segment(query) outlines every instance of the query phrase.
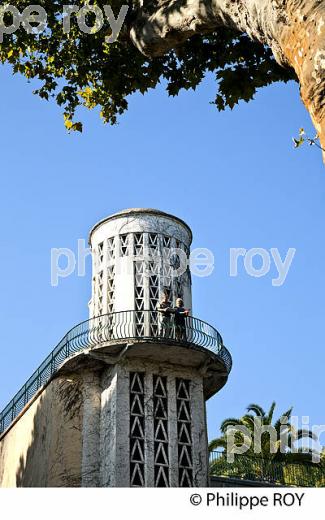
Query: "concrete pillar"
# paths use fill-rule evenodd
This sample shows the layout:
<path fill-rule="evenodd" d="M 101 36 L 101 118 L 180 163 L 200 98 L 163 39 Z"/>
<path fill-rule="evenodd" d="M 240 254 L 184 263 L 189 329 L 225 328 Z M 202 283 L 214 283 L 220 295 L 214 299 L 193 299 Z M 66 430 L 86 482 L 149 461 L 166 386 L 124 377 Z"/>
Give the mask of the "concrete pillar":
<path fill-rule="evenodd" d="M 183 370 L 148 362 L 140 362 L 136 360 L 128 360 L 106 370 L 102 378 L 102 389 L 100 431 L 100 486 L 109 487 L 129 487 L 133 485 L 155 487 L 162 485 L 159 475 L 162 471 L 170 487 L 179 487 L 181 483 L 181 473 L 180 466 L 185 463 L 181 461 L 184 448 L 190 461 L 188 472 L 191 476 L 189 486 L 207 486 L 208 465 L 207 454 L 207 436 L 202 378 L 192 369 Z M 139 408 L 132 416 L 130 405 L 133 400 L 131 384 L 138 375 L 143 384 L 143 391 L 134 397 L 143 403 L 143 415 Z M 138 419 L 143 422 L 143 439 L 139 438 L 140 450 L 144 455 L 144 460 L 140 460 L 140 454 L 132 455 L 134 446 L 140 435 L 131 431 Z M 137 461 L 139 461 L 143 482 L 132 484 L 132 475 Z M 176 395 L 177 390 L 184 380 L 189 390 L 188 396 Z M 165 398 L 161 396 L 160 390 L 155 391 L 154 387 L 158 380 L 165 383 Z M 166 408 L 166 418 L 161 421 L 162 414 L 162 406 Z M 167 453 L 168 465 L 166 470 L 163 460 Z M 184 445 L 184 434 L 190 442 Z M 169 443 L 163 438 L 166 432 Z"/>
<path fill-rule="evenodd" d="M 82 487 L 98 487 L 99 483 L 99 452 L 100 430 L 101 398 L 101 391 L 100 378 L 97 372 L 83 372 L 82 382 L 83 402 L 82 446 L 82 476 Z"/>

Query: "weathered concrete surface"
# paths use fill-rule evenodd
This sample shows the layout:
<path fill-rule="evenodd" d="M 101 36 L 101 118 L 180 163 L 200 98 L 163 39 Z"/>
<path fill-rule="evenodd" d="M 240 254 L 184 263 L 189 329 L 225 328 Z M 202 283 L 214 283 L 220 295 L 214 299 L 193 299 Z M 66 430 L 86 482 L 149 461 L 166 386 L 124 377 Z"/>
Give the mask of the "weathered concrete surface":
<path fill-rule="evenodd" d="M 127 311 L 135 309 L 135 288 L 134 261 L 140 262 L 144 269 L 143 289 L 144 309 L 151 309 L 150 299 L 148 266 L 154 257 L 157 266 L 159 294 L 161 294 L 165 286 L 170 286 L 172 305 L 179 294 L 180 288 L 185 307 L 192 309 L 191 277 L 186 269 L 185 260 L 188 259 L 189 250 L 192 240 L 192 234 L 190 228 L 178 218 L 153 209 L 129 209 L 108 217 L 95 225 L 91 231 L 89 241 L 93 253 L 92 258 L 92 271 L 93 275 L 92 296 L 89 306 L 91 318 L 112 312 Z M 170 268 L 170 259 L 167 251 L 174 254 L 181 255 L 183 269 L 179 275 Z M 143 242 L 141 252 L 137 251 L 135 245 L 135 235 L 141 235 Z M 127 254 L 121 254 L 121 237 L 127 237 Z M 149 244 L 149 235 L 156 235 L 157 241 L 154 250 Z M 127 325 L 131 331 L 131 314 L 122 318 L 128 320 Z M 164 237 L 170 239 L 169 246 L 164 245 Z M 108 240 L 113 240 L 110 251 Z M 109 269 L 113 270 L 109 276 Z"/>
<path fill-rule="evenodd" d="M 75 376 L 61 376 L 53 380 L 38 397 L 29 408 L 0 440 L 0 487 L 79 487 L 81 483 L 81 460 L 82 452 L 81 448 L 82 420 L 82 383 L 80 377 Z"/>
<path fill-rule="evenodd" d="M 179 461 L 178 420 L 176 389 L 177 378 L 189 381 L 191 399 L 190 403 L 193 481 L 193 486 L 206 486 L 208 470 L 206 419 L 205 408 L 204 376 L 199 363 L 197 367 L 171 363 L 169 356 L 160 358 L 157 350 L 148 349 L 146 358 L 141 356 L 141 348 L 131 348 L 115 358 L 116 362 L 112 362 L 112 356 L 103 349 L 95 349 L 99 359 L 80 354 L 65 362 L 57 375 L 22 413 L 0 440 L 0 487 L 130 487 L 130 372 L 144 372 L 144 416 L 145 420 L 144 459 L 145 487 L 155 487 L 155 449 L 153 379 L 157 376 L 166 376 L 168 436 L 169 485 L 176 488 L 179 484 Z M 184 349 L 184 354 L 189 358 L 189 351 Z"/>
<path fill-rule="evenodd" d="M 100 430 L 101 404 L 101 379 L 98 371 L 83 371 L 83 383 L 82 387 L 83 399 L 83 415 L 82 444 L 82 487 L 99 487 L 99 477 L 98 466 L 99 462 L 98 455 L 99 457 Z"/>

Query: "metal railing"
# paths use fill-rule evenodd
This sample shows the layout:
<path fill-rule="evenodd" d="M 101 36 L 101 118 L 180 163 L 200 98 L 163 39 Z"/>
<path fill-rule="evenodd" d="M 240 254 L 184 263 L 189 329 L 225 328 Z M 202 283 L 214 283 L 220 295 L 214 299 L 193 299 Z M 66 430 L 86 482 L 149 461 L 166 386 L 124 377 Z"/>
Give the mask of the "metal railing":
<path fill-rule="evenodd" d="M 175 342 L 187 345 L 194 345 L 208 349 L 218 355 L 223 361 L 229 374 L 232 364 L 230 352 L 224 347 L 222 338 L 218 331 L 205 322 L 193 317 L 186 317 L 184 326 L 176 326 L 171 318 L 167 325 L 162 323 L 161 314 L 156 311 L 139 311 L 129 310 L 103 315 L 80 323 L 69 331 L 4 409 L 0 415 L 0 434 L 6 430 L 40 388 L 49 381 L 52 376 L 67 358 L 85 349 L 91 348 L 110 341 L 125 340 L 151 340 L 159 343 Z"/>
<path fill-rule="evenodd" d="M 321 464 L 313 463 L 293 463 L 277 462 L 257 456 L 256 457 L 245 455 L 235 455 L 234 462 L 228 462 L 225 453 L 220 451 L 210 451 L 210 476 L 224 477 L 238 479 L 245 481 L 254 481 L 270 485 L 308 487 L 325 487 L 325 473 L 324 468 Z"/>

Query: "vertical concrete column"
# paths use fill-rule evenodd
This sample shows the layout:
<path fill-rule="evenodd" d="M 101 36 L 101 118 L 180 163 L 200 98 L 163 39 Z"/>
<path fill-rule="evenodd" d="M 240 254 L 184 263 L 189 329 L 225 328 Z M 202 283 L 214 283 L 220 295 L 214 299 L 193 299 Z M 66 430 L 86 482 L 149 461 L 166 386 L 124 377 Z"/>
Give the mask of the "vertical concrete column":
<path fill-rule="evenodd" d="M 130 426 L 130 398 L 129 371 L 122 365 L 117 365 L 117 390 L 116 401 L 117 405 L 116 424 L 116 428 L 115 432 L 116 438 L 115 444 L 116 450 L 115 473 L 115 486 L 120 487 L 130 487 L 130 444 L 129 440 Z"/>
<path fill-rule="evenodd" d="M 89 372 L 84 372 L 82 381 L 83 403 L 82 443 L 82 473 L 81 477 L 82 483 L 82 487 L 99 487 L 99 463 L 100 413 L 101 393 L 100 378 L 97 372 Z"/>
<path fill-rule="evenodd" d="M 190 381 L 191 406 L 192 428 L 192 443 L 193 465 L 193 485 L 199 487 L 208 487 L 208 448 L 207 429 L 205 411 L 205 403 L 203 391 L 203 382 L 201 378 Z"/>
<path fill-rule="evenodd" d="M 178 487 L 178 442 L 177 419 L 177 412 L 176 389 L 176 381 L 174 376 L 169 375 L 167 378 L 168 402 L 168 426 L 169 448 L 170 483 L 170 487 Z"/>
<path fill-rule="evenodd" d="M 153 375 L 150 371 L 145 374 L 145 444 L 145 475 L 146 487 L 154 487 L 155 483 L 154 482 L 154 413 L 153 390 Z"/>
<path fill-rule="evenodd" d="M 116 418 L 117 412 L 116 408 L 117 394 L 117 375 L 116 366 L 106 369 L 103 375 L 102 380 L 101 411 L 100 424 L 100 487 L 111 487 L 116 485 L 115 470 L 116 434 Z"/>
<path fill-rule="evenodd" d="M 129 373 L 122 365 L 115 365 L 114 367 L 108 368 L 103 377 L 102 386 L 103 388 L 101 402 L 100 437 L 100 487 L 127 487 L 130 485 L 129 458 L 129 393 Z"/>

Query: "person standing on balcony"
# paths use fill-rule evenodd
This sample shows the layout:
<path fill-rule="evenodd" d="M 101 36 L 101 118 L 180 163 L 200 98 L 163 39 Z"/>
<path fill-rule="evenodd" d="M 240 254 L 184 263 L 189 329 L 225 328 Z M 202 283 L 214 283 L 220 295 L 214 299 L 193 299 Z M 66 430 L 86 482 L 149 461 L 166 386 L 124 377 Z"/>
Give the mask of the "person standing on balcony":
<path fill-rule="evenodd" d="M 176 340 L 182 340 L 186 341 L 186 318 L 189 314 L 190 310 L 184 308 L 184 304 L 182 299 L 177 297 L 176 302 L 176 306 L 174 309 L 175 316 L 174 320 L 175 324 L 175 334 Z"/>
<path fill-rule="evenodd" d="M 164 291 L 162 298 L 157 309 L 161 314 L 159 336 L 167 338 L 171 337 L 170 336 L 172 324 L 172 312 L 171 303 L 169 300 L 168 292 Z"/>

